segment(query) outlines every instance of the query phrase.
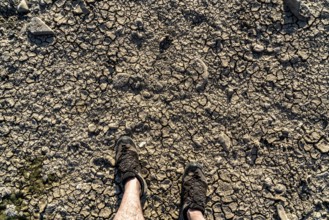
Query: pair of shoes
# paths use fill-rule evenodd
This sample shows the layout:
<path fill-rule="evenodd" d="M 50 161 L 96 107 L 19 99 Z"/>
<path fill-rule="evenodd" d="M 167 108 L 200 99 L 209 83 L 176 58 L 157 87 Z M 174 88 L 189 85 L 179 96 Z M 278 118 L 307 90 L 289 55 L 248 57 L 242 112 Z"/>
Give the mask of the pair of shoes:
<path fill-rule="evenodd" d="M 181 210 L 179 219 L 187 219 L 187 212 L 189 209 L 198 210 L 204 214 L 206 202 L 207 182 L 202 169 L 201 165 L 194 163 L 190 163 L 186 168 L 183 177 L 182 191 L 181 198 Z M 146 197 L 147 191 L 147 187 L 146 183 L 144 179 L 141 175 L 141 167 L 138 156 L 136 145 L 130 137 L 126 136 L 121 136 L 118 140 L 115 147 L 116 155 L 116 165 L 118 173 L 122 187 L 126 182 L 126 181 L 132 178 L 136 178 L 139 180 L 141 187 L 141 198 Z"/>

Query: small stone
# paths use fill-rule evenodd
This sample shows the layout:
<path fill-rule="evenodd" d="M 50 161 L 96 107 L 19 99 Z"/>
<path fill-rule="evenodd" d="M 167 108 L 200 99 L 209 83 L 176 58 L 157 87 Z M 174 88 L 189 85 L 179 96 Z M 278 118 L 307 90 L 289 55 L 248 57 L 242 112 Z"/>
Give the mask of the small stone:
<path fill-rule="evenodd" d="M 107 157 L 108 160 L 110 165 L 113 167 L 115 166 L 116 162 L 115 163 L 115 158 L 111 157 Z"/>
<path fill-rule="evenodd" d="M 147 91 L 143 91 L 142 94 L 144 98 L 148 99 L 152 97 L 152 94 L 151 93 Z"/>
<path fill-rule="evenodd" d="M 289 62 L 291 57 L 287 54 L 285 54 L 279 57 L 279 61 L 283 63 L 288 63 Z"/>
<path fill-rule="evenodd" d="M 107 87 L 107 83 L 101 83 L 100 86 L 101 91 L 105 91 Z"/>
<path fill-rule="evenodd" d="M 116 37 L 115 33 L 114 33 L 110 31 L 106 31 L 105 35 L 110 38 L 110 39 L 114 41 L 116 38 Z"/>
<path fill-rule="evenodd" d="M 300 51 L 299 49 L 298 54 L 302 61 L 306 61 L 308 58 L 308 56 L 307 51 L 301 50 Z"/>
<path fill-rule="evenodd" d="M 79 1 L 77 5 L 75 6 L 74 11 L 73 9 L 74 14 L 79 15 L 83 15 L 81 14 L 87 15 L 91 12 L 90 11 L 86 6 L 84 2 L 85 1 Z"/>
<path fill-rule="evenodd" d="M 218 138 L 219 143 L 223 146 L 224 150 L 228 151 L 231 146 L 231 141 L 229 137 L 224 133 L 223 132 L 219 134 L 217 138 Z"/>
<path fill-rule="evenodd" d="M 28 30 L 31 34 L 36 35 L 54 35 L 54 31 L 48 26 L 39 18 L 37 17 L 33 17 L 31 21 L 28 26 Z"/>
<path fill-rule="evenodd" d="M 124 73 L 120 73 L 115 76 L 114 75 L 113 82 L 113 87 L 119 89 L 124 87 L 128 85 L 130 77 L 128 74 Z"/>
<path fill-rule="evenodd" d="M 234 215 L 230 209 L 229 207 L 226 206 L 222 207 L 226 220 L 227 219 L 231 219 L 235 216 Z"/>
<path fill-rule="evenodd" d="M 202 148 L 204 140 L 205 139 L 201 136 L 195 136 L 197 135 L 193 136 L 192 140 L 195 145 L 195 146 L 197 149 Z"/>
<path fill-rule="evenodd" d="M 14 218 L 18 216 L 18 212 L 16 210 L 16 206 L 11 204 L 9 205 L 7 205 L 6 208 L 5 212 L 4 212 L 7 217 L 11 219 L 12 218 Z"/>
<path fill-rule="evenodd" d="M 230 58 L 228 57 L 221 57 L 221 59 L 222 67 L 227 68 L 229 66 Z"/>
<path fill-rule="evenodd" d="M 322 141 L 316 144 L 315 145 L 316 148 L 322 153 L 328 153 L 329 151 L 329 144 L 324 142 L 325 141 Z"/>
<path fill-rule="evenodd" d="M 278 204 L 277 207 L 277 211 L 279 216 L 281 220 L 289 220 L 283 206 L 280 204 Z"/>
<path fill-rule="evenodd" d="M 4 124 L 5 125 L 1 125 L 0 128 L 0 136 L 7 136 L 10 132 L 10 128 Z"/>
<path fill-rule="evenodd" d="M 264 186 L 268 188 L 274 187 L 273 186 L 273 182 L 271 178 L 267 177 L 266 177 L 264 181 Z"/>
<path fill-rule="evenodd" d="M 145 147 L 147 143 L 144 141 L 145 142 L 140 142 L 138 146 L 141 148 Z"/>
<path fill-rule="evenodd" d="M 139 30 L 143 30 L 144 29 L 144 25 L 142 19 L 138 18 L 137 18 L 135 22 L 137 27 Z"/>
<path fill-rule="evenodd" d="M 208 83 L 208 81 L 209 80 L 205 79 L 203 80 L 196 85 L 196 90 L 199 92 L 203 92 L 205 90 Z"/>
<path fill-rule="evenodd" d="M 88 130 L 90 133 L 94 133 L 95 132 L 97 128 L 95 124 L 89 124 L 88 126 Z"/>
<path fill-rule="evenodd" d="M 113 129 L 118 129 L 119 127 L 118 123 L 111 123 L 109 124 L 108 125 L 109 129 L 115 130 Z"/>
<path fill-rule="evenodd" d="M 160 185 L 161 188 L 166 191 L 169 189 L 172 184 L 170 180 L 168 179 L 166 179 L 162 181 Z"/>
<path fill-rule="evenodd" d="M 101 204 L 100 202 L 97 206 L 97 208 L 101 210 L 102 209 L 105 207 L 105 204 L 101 202 Z M 106 218 L 105 216 L 104 218 Z"/>
<path fill-rule="evenodd" d="M 254 44 L 252 48 L 254 52 L 260 53 L 264 51 L 265 49 L 263 45 L 258 44 Z"/>
<path fill-rule="evenodd" d="M 57 206 L 58 205 L 54 204 L 51 203 L 47 205 L 44 211 L 46 215 L 47 214 L 51 214 L 55 212 Z"/>
<path fill-rule="evenodd" d="M 286 191 L 286 186 L 282 184 L 277 184 L 276 186 L 275 184 L 274 191 L 278 194 L 284 194 Z"/>
<path fill-rule="evenodd" d="M 20 13 L 28 13 L 30 11 L 28 6 L 26 0 L 21 0 L 21 1 L 17 7 L 17 11 Z"/>
<path fill-rule="evenodd" d="M 45 200 L 41 200 L 39 203 L 39 209 L 40 213 L 44 212 L 45 209 L 47 205 L 47 201 Z"/>

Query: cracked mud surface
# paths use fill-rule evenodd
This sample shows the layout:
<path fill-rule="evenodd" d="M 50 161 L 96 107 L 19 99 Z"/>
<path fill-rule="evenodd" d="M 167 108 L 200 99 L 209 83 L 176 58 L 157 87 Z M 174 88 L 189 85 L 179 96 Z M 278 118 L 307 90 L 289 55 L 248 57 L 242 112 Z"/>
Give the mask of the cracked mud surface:
<path fill-rule="evenodd" d="M 94 1 L 45 0 L 40 4 L 36 1 L 29 1 L 30 13 L 18 15 L 15 7 L 20 1 L 0 1 L 0 219 L 9 217 L 25 219 L 105 219 L 114 217 L 121 194 L 114 178 L 114 145 L 116 138 L 122 134 L 130 134 L 138 144 L 145 178 L 149 186 L 149 196 L 144 211 L 146 219 L 176 219 L 179 213 L 181 180 L 185 165 L 190 161 L 199 161 L 203 163 L 209 186 L 208 190 L 206 214 L 207 219 L 328 219 L 329 199 L 328 178 L 329 110 L 329 6 L 327 1 L 302 1 L 309 9 L 310 17 L 309 21 L 300 21 L 284 8 L 280 0 L 235 1 L 221 0 L 180 1 L 176 0 L 136 0 Z M 55 32 L 54 36 L 34 36 L 27 32 L 27 26 L 33 17 L 39 17 Z"/>

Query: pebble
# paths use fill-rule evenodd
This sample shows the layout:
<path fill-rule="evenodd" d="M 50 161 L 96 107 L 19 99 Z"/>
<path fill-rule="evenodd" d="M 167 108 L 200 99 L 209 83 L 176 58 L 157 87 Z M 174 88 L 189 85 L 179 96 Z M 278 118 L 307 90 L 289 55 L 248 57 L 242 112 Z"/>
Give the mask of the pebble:
<path fill-rule="evenodd" d="M 0 199 L 1 199 L 7 196 L 10 196 L 12 192 L 10 188 L 8 187 L 0 187 Z"/>
<path fill-rule="evenodd" d="M 196 90 L 199 92 L 203 92 L 206 88 L 207 83 L 208 85 L 208 80 L 205 79 L 203 80 L 196 85 Z"/>
<path fill-rule="evenodd" d="M 282 184 L 277 184 L 276 186 L 275 184 L 274 191 L 278 194 L 284 194 L 286 191 L 286 186 Z"/>
<path fill-rule="evenodd" d="M 224 133 L 223 132 L 218 135 L 218 139 L 219 143 L 223 146 L 224 150 L 228 151 L 231 146 L 231 141 L 229 137 Z"/>
<path fill-rule="evenodd" d="M 141 144 L 140 142 L 138 146 L 141 148 L 145 146 L 146 146 L 147 143 L 145 142 L 141 142 Z"/>
<path fill-rule="evenodd" d="M 289 220 L 283 206 L 280 204 L 278 204 L 277 207 L 277 211 L 279 216 L 281 220 Z"/>
<path fill-rule="evenodd" d="M 28 6 L 26 0 L 22 0 L 17 7 L 17 11 L 20 13 L 28 13 L 30 11 Z"/>
<path fill-rule="evenodd" d="M 144 98 L 148 99 L 152 97 L 152 94 L 151 93 L 147 91 L 143 91 L 142 94 Z"/>
<path fill-rule="evenodd" d="M 118 89 L 123 87 L 127 85 L 128 85 L 130 76 L 128 74 L 124 73 L 120 73 L 115 76 L 114 75 L 113 82 L 113 87 Z"/>
<path fill-rule="evenodd" d="M 221 203 L 218 202 L 216 203 L 212 206 L 212 208 L 215 213 L 219 213 L 222 212 L 221 207 Z"/>
<path fill-rule="evenodd" d="M 114 123 L 116 122 L 108 124 L 109 129 L 118 129 L 119 127 L 118 123 Z"/>
<path fill-rule="evenodd" d="M 325 142 L 321 142 L 315 145 L 315 147 L 322 153 L 328 153 L 329 151 L 329 144 L 323 143 Z"/>
<path fill-rule="evenodd" d="M 198 148 L 202 148 L 204 140 L 205 139 L 201 136 L 193 136 L 192 140 L 196 147 Z"/>
<path fill-rule="evenodd" d="M 73 11 L 74 13 L 74 14 L 78 15 L 82 15 L 83 14 L 88 15 L 90 12 L 89 8 L 88 10 L 84 2 L 82 1 L 80 2 L 76 5 L 76 6 Z"/>
<path fill-rule="evenodd" d="M 16 206 L 11 204 L 9 205 L 7 205 L 6 208 L 5 212 L 4 212 L 7 217 L 10 218 L 14 218 L 18 216 L 18 212 L 16 210 Z"/>
<path fill-rule="evenodd" d="M 44 212 L 45 209 L 47 205 L 47 201 L 46 200 L 42 200 L 40 201 L 39 202 L 39 209 L 41 213 Z"/>
<path fill-rule="evenodd" d="M 260 53 L 264 51 L 265 49 L 263 45 L 258 44 L 254 44 L 252 48 L 254 52 Z"/>
<path fill-rule="evenodd" d="M 88 130 L 90 133 L 94 133 L 95 132 L 97 128 L 95 124 L 89 124 L 88 126 Z"/>
<path fill-rule="evenodd" d="M 30 24 L 29 22 L 28 28 L 29 32 L 34 35 L 54 35 L 54 31 L 48 26 L 39 18 L 38 17 L 34 17 L 33 19 L 32 17 Z"/>

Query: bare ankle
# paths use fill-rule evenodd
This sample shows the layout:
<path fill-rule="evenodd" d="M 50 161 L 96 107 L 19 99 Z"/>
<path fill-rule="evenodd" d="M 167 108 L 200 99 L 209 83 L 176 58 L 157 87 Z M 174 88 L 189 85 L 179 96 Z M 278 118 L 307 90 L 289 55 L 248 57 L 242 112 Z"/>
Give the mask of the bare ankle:
<path fill-rule="evenodd" d="M 189 220 L 203 220 L 205 219 L 201 211 L 196 209 L 188 209 L 187 214 Z"/>
<path fill-rule="evenodd" d="M 141 186 L 137 178 L 133 178 L 128 180 L 127 181 L 125 184 L 125 191 L 133 192 L 137 192 L 140 193 L 141 191 Z"/>

